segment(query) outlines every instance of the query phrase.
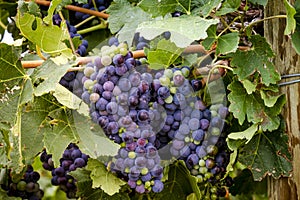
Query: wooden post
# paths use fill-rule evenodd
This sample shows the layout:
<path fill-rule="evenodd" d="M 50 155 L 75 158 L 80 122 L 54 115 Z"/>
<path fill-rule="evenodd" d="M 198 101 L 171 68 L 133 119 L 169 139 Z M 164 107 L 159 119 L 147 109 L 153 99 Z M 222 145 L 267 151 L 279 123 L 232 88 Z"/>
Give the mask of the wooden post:
<path fill-rule="evenodd" d="M 292 155 L 293 172 L 291 178 L 282 178 L 278 180 L 275 180 L 271 178 L 268 179 L 268 194 L 270 200 L 300 200 L 300 125 L 300 83 L 295 84 L 281 87 L 281 93 L 285 93 L 287 97 L 287 103 L 282 113 L 286 121 L 286 131 L 289 136 L 289 145 Z M 284 36 L 284 30 L 286 23 L 286 19 L 276 19 L 265 22 L 264 27 L 264 31 L 266 39 L 271 45 L 276 55 L 274 62 L 276 67 L 280 74 L 287 74 L 300 73 L 300 56 L 296 54 L 292 46 L 290 38 L 288 36 Z M 282 14 L 286 14 L 284 7 L 283 0 L 269 0 L 265 10 L 265 17 Z M 292 5 L 295 1 L 291 2 Z"/>

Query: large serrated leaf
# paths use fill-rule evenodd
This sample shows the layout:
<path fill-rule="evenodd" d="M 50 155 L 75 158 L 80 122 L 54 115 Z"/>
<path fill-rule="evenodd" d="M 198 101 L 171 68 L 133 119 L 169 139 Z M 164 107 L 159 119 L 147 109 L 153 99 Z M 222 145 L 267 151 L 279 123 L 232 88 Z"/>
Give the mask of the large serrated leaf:
<path fill-rule="evenodd" d="M 139 25 L 137 29 L 137 32 L 146 39 L 150 40 L 163 33 L 164 32 L 169 31 L 171 34 L 170 40 L 175 43 L 178 47 L 182 48 L 186 47 L 192 43 L 193 41 L 203 39 L 207 37 L 206 31 L 211 25 L 219 23 L 217 19 L 205 19 L 198 16 L 184 16 L 182 17 L 178 17 L 144 22 Z"/>
<path fill-rule="evenodd" d="M 229 33 L 218 37 L 217 44 L 216 53 L 219 54 L 227 54 L 233 52 L 235 52 L 237 50 L 239 41 L 239 33 L 237 32 L 232 32 L 234 33 Z"/>
<path fill-rule="evenodd" d="M 44 141 L 47 151 L 52 154 L 54 162 L 57 165 L 62 154 L 68 144 L 73 142 L 78 143 L 78 145 L 84 153 L 88 154 L 91 158 L 96 158 L 100 156 L 112 156 L 116 155 L 119 148 L 119 146 L 108 139 L 100 128 L 99 129 L 95 128 L 98 132 L 94 132 L 90 129 L 94 126 L 89 118 L 79 114 L 77 111 L 73 111 L 66 108 L 67 107 L 62 106 L 55 101 L 53 97 L 47 100 L 51 103 L 51 110 L 48 115 L 47 124 L 44 125 L 45 132 L 48 132 L 44 136 Z"/>
<path fill-rule="evenodd" d="M 16 23 L 21 32 L 22 35 L 32 42 L 40 47 L 44 52 L 54 56 L 56 56 L 60 54 L 69 59 L 73 56 L 71 49 L 67 47 L 63 41 L 68 39 L 70 37 L 67 28 L 61 28 L 51 24 L 53 23 L 47 24 L 49 25 L 44 24 L 42 19 L 26 13 L 23 15 L 19 12 L 17 16 Z"/>
<path fill-rule="evenodd" d="M 49 59 L 43 63 L 40 67 L 36 68 L 31 76 L 32 79 L 36 86 L 34 88 L 34 93 L 36 96 L 40 96 L 47 93 L 51 91 L 54 91 L 56 87 L 56 84 L 60 81 L 61 77 L 65 74 L 70 67 L 70 65 L 69 64 L 61 65 L 62 66 L 57 65 L 50 59 Z"/>
<path fill-rule="evenodd" d="M 197 179 L 196 177 L 191 175 L 184 162 L 182 161 L 177 161 L 172 164 L 173 165 L 168 166 L 168 178 L 166 182 L 165 180 L 164 186 L 164 190 L 160 193 L 159 193 L 155 196 L 154 200 L 167 199 L 185 199 L 191 194 L 195 194 L 192 196 L 196 196 L 197 199 L 202 199 L 202 196 L 199 188 L 197 184 Z"/>
<path fill-rule="evenodd" d="M 239 80 L 243 80 L 247 78 L 256 72 L 256 71 L 260 73 L 262 79 L 262 83 L 268 86 L 271 84 L 276 84 L 280 80 L 280 76 L 272 62 L 270 62 L 270 58 L 273 58 L 274 54 L 270 46 L 267 42 L 266 39 L 258 35 L 253 35 L 250 39 L 253 44 L 252 49 L 248 51 L 244 51 L 238 50 L 233 56 L 231 64 L 234 66 L 233 72 L 238 75 Z"/>
<path fill-rule="evenodd" d="M 8 45 L 4 43 L 0 43 L 0 83 L 2 84 L 5 82 L 20 79 L 24 77 L 25 76 L 25 72 L 23 68 L 22 67 L 20 60 L 19 62 L 19 57 L 20 53 L 17 47 L 11 46 Z"/>
<path fill-rule="evenodd" d="M 218 6 L 221 2 L 223 0 L 204 0 L 203 3 L 204 4 L 200 9 L 201 14 L 206 18 L 207 17 L 208 17 L 212 10 Z"/>
<path fill-rule="evenodd" d="M 253 137 L 253 139 L 240 150 L 239 159 L 238 159 L 241 163 L 245 165 L 252 171 L 255 181 L 259 181 L 268 174 L 276 178 L 283 176 L 288 177 L 292 169 L 292 166 L 289 160 L 291 156 L 288 150 L 288 136 L 284 132 L 284 128 L 282 125 L 278 130 L 271 132 L 261 133 Z"/>
<path fill-rule="evenodd" d="M 147 56 L 149 64 L 149 68 L 158 70 L 159 69 L 163 69 L 167 68 L 172 64 L 174 63 L 176 59 L 180 56 L 184 49 L 182 48 L 177 47 L 176 45 L 168 40 L 165 40 L 165 39 L 158 42 L 157 47 L 155 50 L 152 50 L 148 51 Z"/>
<path fill-rule="evenodd" d="M 286 27 L 284 31 L 284 34 L 287 35 L 294 33 L 294 32 L 296 28 L 296 21 L 294 17 L 296 13 L 296 11 L 294 7 L 286 0 L 284 0 L 284 3 L 287 14 L 287 22 Z"/>
<path fill-rule="evenodd" d="M 115 3 L 110 6 L 107 10 L 107 11 L 110 15 L 108 19 L 109 27 L 109 28 L 112 34 L 117 33 L 118 38 L 120 42 L 124 42 L 125 41 L 130 45 L 131 45 L 133 40 L 136 29 L 140 23 L 144 22 L 145 21 L 151 20 L 151 15 L 142 10 L 140 7 L 135 7 L 131 5 L 128 1 L 124 0 L 114 0 Z"/>
<path fill-rule="evenodd" d="M 90 176 L 93 181 L 92 187 L 95 188 L 100 188 L 106 193 L 109 195 L 113 195 L 119 192 L 119 191 L 121 187 L 122 186 L 126 184 L 127 183 L 118 178 L 110 172 L 105 168 L 104 164 L 97 160 L 93 159 L 89 159 L 88 164 L 86 168 L 91 171 L 91 172 Z"/>
<path fill-rule="evenodd" d="M 239 132 L 234 132 L 229 134 L 228 137 L 230 139 L 236 140 L 240 139 L 242 140 L 246 139 L 246 144 L 250 141 L 258 129 L 258 124 L 254 124 L 247 129 L 243 131 Z"/>
<path fill-rule="evenodd" d="M 243 86 L 239 81 L 234 81 L 227 87 L 231 91 L 227 98 L 230 102 L 229 110 L 233 113 L 234 117 L 238 119 L 240 125 L 242 125 L 246 118 L 247 117 L 248 122 L 257 123 L 261 124 L 263 130 L 269 130 L 271 131 L 277 129 L 280 123 L 278 115 L 280 114 L 280 111 L 286 101 L 285 96 L 281 96 L 277 100 L 274 106 L 270 108 L 265 106 L 264 102 L 261 97 L 259 93 L 248 94 L 246 90 Z"/>
<path fill-rule="evenodd" d="M 166 14 L 175 12 L 176 10 L 176 8 L 184 11 L 184 13 L 189 14 L 190 14 L 190 10 L 189 10 L 191 2 L 191 0 L 163 0 L 159 1 L 147 0 L 142 0 L 138 5 L 144 10 L 149 13 L 151 13 L 153 17 L 161 16 L 165 16 Z"/>
<path fill-rule="evenodd" d="M 241 0 L 225 0 L 223 4 L 222 2 L 222 7 L 215 13 L 219 16 L 224 15 L 228 13 L 230 13 L 236 11 L 237 11 L 237 10 L 241 3 Z"/>

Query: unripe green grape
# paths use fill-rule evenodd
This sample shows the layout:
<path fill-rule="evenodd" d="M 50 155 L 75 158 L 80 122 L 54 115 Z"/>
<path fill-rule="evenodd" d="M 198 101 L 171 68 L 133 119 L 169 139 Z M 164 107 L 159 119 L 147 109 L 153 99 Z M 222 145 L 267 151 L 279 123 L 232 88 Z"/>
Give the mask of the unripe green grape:
<path fill-rule="evenodd" d="M 170 84 L 170 79 L 168 77 L 164 76 L 163 76 L 159 78 L 159 80 L 161 84 L 161 85 L 165 86 L 169 86 Z"/>
<path fill-rule="evenodd" d="M 173 96 L 171 95 L 165 99 L 164 100 L 165 103 L 172 103 L 173 99 Z"/>
<path fill-rule="evenodd" d="M 89 79 L 84 82 L 84 87 L 88 90 L 92 89 L 92 88 L 94 85 L 94 81 L 93 81 Z"/>
<path fill-rule="evenodd" d="M 17 189 L 20 191 L 25 191 L 26 189 L 26 185 L 28 184 L 24 181 L 20 181 L 17 185 Z"/>
<path fill-rule="evenodd" d="M 200 167 L 204 167 L 205 165 L 205 160 L 201 159 L 199 161 L 199 165 Z"/>
<path fill-rule="evenodd" d="M 84 70 L 84 74 L 86 77 L 90 77 L 95 71 L 94 68 L 90 67 L 86 67 Z"/>
<path fill-rule="evenodd" d="M 128 153 L 128 158 L 134 159 L 136 157 L 136 153 L 132 151 Z"/>
<path fill-rule="evenodd" d="M 112 62 L 112 58 L 110 56 L 104 55 L 101 59 L 101 63 L 105 66 L 107 66 L 111 64 Z"/>
<path fill-rule="evenodd" d="M 165 69 L 164 71 L 164 75 L 170 79 L 173 77 L 173 71 L 170 69 Z"/>
<path fill-rule="evenodd" d="M 147 168 L 143 168 L 141 171 L 142 176 L 143 175 L 146 175 L 149 171 Z"/>
<path fill-rule="evenodd" d="M 186 78 L 188 77 L 190 73 L 189 69 L 185 68 L 182 68 L 181 71 L 183 76 Z"/>
<path fill-rule="evenodd" d="M 221 133 L 219 128 L 217 127 L 212 127 L 211 134 L 215 136 L 219 136 Z"/>
<path fill-rule="evenodd" d="M 90 96 L 90 101 L 93 103 L 95 103 L 99 100 L 100 96 L 98 93 L 92 93 Z"/>

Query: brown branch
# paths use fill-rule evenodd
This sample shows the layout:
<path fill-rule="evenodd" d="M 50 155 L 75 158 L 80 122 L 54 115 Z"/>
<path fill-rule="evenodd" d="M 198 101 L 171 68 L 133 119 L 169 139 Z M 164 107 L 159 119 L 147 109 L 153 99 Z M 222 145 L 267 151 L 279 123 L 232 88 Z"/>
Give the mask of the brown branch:
<path fill-rule="evenodd" d="M 104 19 L 107 19 L 109 16 L 110 15 L 103 12 L 100 12 L 93 10 L 88 9 L 79 7 L 78 6 L 70 5 L 66 5 L 65 8 L 69 10 L 76 11 L 74 12 L 79 12 L 95 16 L 100 17 Z M 39 0 L 35 0 L 36 3 L 40 5 L 46 6 L 50 6 L 51 1 Z"/>

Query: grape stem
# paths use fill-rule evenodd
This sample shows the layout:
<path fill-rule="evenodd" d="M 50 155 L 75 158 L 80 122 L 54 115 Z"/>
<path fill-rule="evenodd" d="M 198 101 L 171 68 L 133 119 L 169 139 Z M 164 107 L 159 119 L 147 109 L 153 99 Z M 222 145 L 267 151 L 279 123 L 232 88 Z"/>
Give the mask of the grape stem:
<path fill-rule="evenodd" d="M 101 23 L 91 27 L 77 31 L 77 33 L 81 35 L 91 32 L 101 29 L 103 29 L 107 28 L 107 22 L 103 21 Z"/>
<path fill-rule="evenodd" d="M 74 12 L 79 12 L 95 16 L 100 17 L 104 19 L 106 19 L 110 16 L 109 15 L 103 12 L 101 12 L 80 7 L 72 5 L 66 5 L 65 8 L 69 10 L 76 11 Z M 46 6 L 50 6 L 51 1 L 39 0 L 35 0 L 35 4 L 36 3 L 40 5 Z"/>
<path fill-rule="evenodd" d="M 1 19 L 0 21 L 0 27 L 2 27 L 5 31 L 7 28 L 7 27 L 2 21 Z"/>
<path fill-rule="evenodd" d="M 76 51 L 71 37 L 68 29 L 67 29 L 69 37 L 68 38 L 72 51 L 76 56 Z M 62 21 L 66 26 L 64 27 L 67 27 L 66 22 L 66 20 L 65 20 L 63 15 L 61 11 L 59 11 L 59 15 L 62 20 Z"/>
<path fill-rule="evenodd" d="M 230 67 L 225 65 L 216 64 L 218 65 L 213 66 L 209 72 L 207 77 L 206 84 L 208 84 L 211 79 L 212 75 L 213 72 L 214 74 L 215 69 L 220 68 L 228 69 L 228 70 L 232 71 L 234 70 Z"/>
<path fill-rule="evenodd" d="M 80 22 L 74 26 L 76 29 L 77 29 L 84 24 L 93 19 L 97 17 L 95 16 L 91 16 L 86 19 Z"/>

